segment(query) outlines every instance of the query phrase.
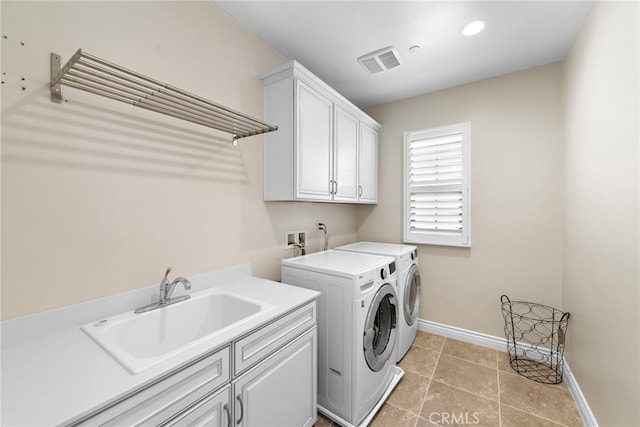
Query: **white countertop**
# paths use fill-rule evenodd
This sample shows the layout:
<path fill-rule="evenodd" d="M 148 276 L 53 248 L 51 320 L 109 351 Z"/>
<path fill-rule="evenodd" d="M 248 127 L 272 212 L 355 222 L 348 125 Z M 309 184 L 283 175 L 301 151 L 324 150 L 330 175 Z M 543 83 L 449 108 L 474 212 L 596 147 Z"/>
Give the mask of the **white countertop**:
<path fill-rule="evenodd" d="M 79 328 L 82 324 L 134 309 L 157 297 L 157 286 L 26 317 L 2 322 L 1 426 L 47 426 L 63 424 L 81 415 L 89 413 L 179 367 L 182 363 L 169 360 L 133 376 Z M 192 284 L 192 293 L 214 287 L 272 304 L 276 308 L 250 322 L 243 323 L 225 333 L 211 350 L 222 347 L 231 341 L 317 297 L 316 292 L 254 277 L 249 264 L 188 278 Z"/>

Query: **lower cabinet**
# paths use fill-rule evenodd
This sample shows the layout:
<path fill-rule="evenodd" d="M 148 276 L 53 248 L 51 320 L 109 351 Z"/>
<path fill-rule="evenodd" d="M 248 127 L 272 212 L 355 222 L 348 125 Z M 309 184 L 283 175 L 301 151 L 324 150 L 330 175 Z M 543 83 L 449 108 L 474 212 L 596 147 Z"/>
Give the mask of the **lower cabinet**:
<path fill-rule="evenodd" d="M 316 302 L 313 301 L 298 308 L 262 327 L 232 341 L 220 349 L 198 359 L 142 389 L 132 392 L 128 396 L 101 409 L 67 424 L 67 426 L 166 426 L 195 427 L 199 426 L 216 427 L 261 427 L 266 426 L 289 427 L 311 427 L 316 422 L 317 356 L 317 329 Z"/>
<path fill-rule="evenodd" d="M 234 426 L 249 427 L 269 426 L 286 427 L 312 427 L 316 420 L 316 393 L 317 375 L 316 362 L 317 344 L 316 327 L 310 330 L 220 390 L 210 395 L 178 416 L 162 425 L 180 427 L 230 427 Z M 233 401 L 231 403 L 231 390 L 234 390 Z"/>
<path fill-rule="evenodd" d="M 202 401 L 213 392 L 228 384 L 230 377 L 230 345 L 205 356 L 176 371 L 163 379 L 135 392 L 130 395 L 68 425 L 89 427 L 98 426 L 110 427 L 131 426 L 156 426 L 161 425 Z"/>
<path fill-rule="evenodd" d="M 257 366 L 233 381 L 235 418 L 236 425 L 244 427 L 259 426 L 299 427 L 304 426 L 312 427 L 316 420 L 316 395 L 317 373 L 316 364 L 317 344 L 316 329 L 315 327 Z"/>

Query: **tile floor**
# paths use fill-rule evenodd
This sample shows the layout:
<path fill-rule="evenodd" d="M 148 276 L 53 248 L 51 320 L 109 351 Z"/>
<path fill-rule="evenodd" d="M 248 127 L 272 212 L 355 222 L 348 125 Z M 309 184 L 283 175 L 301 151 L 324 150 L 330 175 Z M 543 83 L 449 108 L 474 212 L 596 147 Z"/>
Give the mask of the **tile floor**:
<path fill-rule="evenodd" d="M 564 427 L 584 426 L 566 384 L 552 385 L 541 384 L 518 375 L 510 367 L 507 353 L 419 331 L 415 344 L 399 364 L 406 373 L 372 422 L 371 427 L 483 426 L 500 427 Z M 331 427 L 337 425 L 320 415 L 316 427 Z"/>

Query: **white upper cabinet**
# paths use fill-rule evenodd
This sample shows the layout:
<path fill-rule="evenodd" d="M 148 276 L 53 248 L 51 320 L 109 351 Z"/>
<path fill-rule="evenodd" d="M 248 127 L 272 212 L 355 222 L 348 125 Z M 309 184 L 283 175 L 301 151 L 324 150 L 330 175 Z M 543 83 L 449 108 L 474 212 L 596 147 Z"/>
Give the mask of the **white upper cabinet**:
<path fill-rule="evenodd" d="M 334 200 L 339 201 L 354 202 L 358 200 L 358 143 L 359 121 L 355 117 L 336 105 L 334 111 L 334 144 L 335 150 L 333 166 L 334 194 Z"/>
<path fill-rule="evenodd" d="M 260 76 L 264 86 L 265 102 L 265 120 L 278 125 L 279 130 L 265 135 L 264 154 L 264 199 L 268 201 L 317 201 L 351 203 L 377 203 L 378 132 L 381 126 L 375 121 L 294 60 L 284 66 Z"/>
<path fill-rule="evenodd" d="M 331 183 L 332 177 L 333 141 L 333 104 L 328 100 L 303 82 L 298 80 L 296 86 L 298 102 L 296 106 L 296 118 L 297 162 L 299 166 L 296 171 L 298 185 L 296 189 L 296 197 L 301 199 L 308 198 L 327 200 L 332 199 L 332 189 Z"/>
<path fill-rule="evenodd" d="M 359 135 L 359 176 L 358 178 L 359 186 L 358 190 L 359 200 L 364 203 L 377 203 L 378 157 L 378 132 L 363 124 L 360 124 Z"/>

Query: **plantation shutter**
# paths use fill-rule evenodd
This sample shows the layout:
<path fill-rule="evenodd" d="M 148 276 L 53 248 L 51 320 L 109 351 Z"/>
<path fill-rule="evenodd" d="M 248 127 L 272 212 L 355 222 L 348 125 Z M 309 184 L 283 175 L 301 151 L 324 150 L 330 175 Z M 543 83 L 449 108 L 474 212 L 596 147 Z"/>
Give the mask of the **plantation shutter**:
<path fill-rule="evenodd" d="M 405 133 L 405 162 L 404 241 L 414 243 L 450 245 L 457 246 L 470 246 L 468 198 L 469 200 L 469 139 L 470 127 L 469 123 Z"/>

